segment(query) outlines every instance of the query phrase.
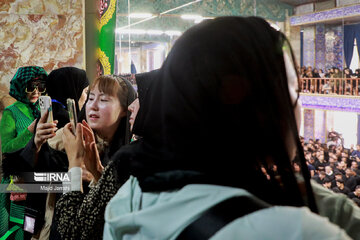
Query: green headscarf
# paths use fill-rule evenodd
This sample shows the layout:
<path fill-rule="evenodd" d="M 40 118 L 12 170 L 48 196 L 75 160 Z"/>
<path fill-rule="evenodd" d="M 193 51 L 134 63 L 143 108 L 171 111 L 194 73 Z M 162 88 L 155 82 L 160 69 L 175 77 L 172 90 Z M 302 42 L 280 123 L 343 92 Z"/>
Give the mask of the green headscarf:
<path fill-rule="evenodd" d="M 28 100 L 27 95 L 25 91 L 27 83 L 36 78 L 40 77 L 42 81 L 45 81 L 48 75 L 44 68 L 37 66 L 28 66 L 24 67 L 20 67 L 10 82 L 10 89 L 9 94 L 17 100 L 24 103 L 29 104 L 32 110 L 33 115 L 36 119 L 39 115 L 38 105 L 36 101 L 36 103 L 32 103 Z"/>

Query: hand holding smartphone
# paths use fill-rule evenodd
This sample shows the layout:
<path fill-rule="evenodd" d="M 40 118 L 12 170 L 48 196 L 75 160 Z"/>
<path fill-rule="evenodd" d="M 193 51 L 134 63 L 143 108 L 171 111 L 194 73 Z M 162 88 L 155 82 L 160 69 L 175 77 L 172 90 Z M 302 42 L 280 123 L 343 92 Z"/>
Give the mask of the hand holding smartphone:
<path fill-rule="evenodd" d="M 47 120 L 46 122 L 48 123 L 53 122 L 53 116 L 52 105 L 52 101 L 50 96 L 40 96 L 39 99 L 39 103 L 41 115 L 41 117 L 45 114 L 48 109 L 48 115 Z"/>
<path fill-rule="evenodd" d="M 69 115 L 69 117 L 72 129 L 73 134 L 76 135 L 77 116 L 75 105 L 75 103 L 74 99 L 67 98 L 67 108 Z"/>

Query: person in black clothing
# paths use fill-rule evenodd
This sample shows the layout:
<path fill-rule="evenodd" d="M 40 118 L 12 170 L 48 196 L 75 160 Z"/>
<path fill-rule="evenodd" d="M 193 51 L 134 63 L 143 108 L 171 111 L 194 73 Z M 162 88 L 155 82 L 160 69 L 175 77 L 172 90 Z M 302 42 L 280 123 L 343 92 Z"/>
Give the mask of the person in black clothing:
<path fill-rule="evenodd" d="M 116 173 L 116 169 L 114 161 L 109 161 L 102 172 L 100 179 L 88 193 L 80 191 L 82 189 L 71 189 L 71 191 L 63 195 L 56 204 L 56 212 L 59 223 L 58 230 L 63 239 L 94 239 L 98 240 L 102 238 L 104 223 L 104 213 L 106 205 L 115 194 L 123 182 L 117 180 Z M 64 136 L 66 139 L 65 149 L 69 157 L 69 161 L 73 168 L 68 167 L 70 171 L 76 170 L 82 170 L 75 166 L 74 158 L 84 158 L 84 161 L 94 160 L 96 163 L 100 157 L 94 148 L 90 148 L 86 146 L 92 145 L 92 139 L 88 138 L 91 134 L 86 136 L 85 146 L 83 140 L 82 136 L 85 136 L 85 131 L 80 131 L 86 127 L 83 122 L 79 125 L 77 138 L 73 135 L 67 125 L 64 127 Z M 127 117 L 129 125 L 129 130 L 131 130 L 136 116 L 136 123 L 140 123 L 142 118 L 146 118 L 146 115 L 136 114 L 139 108 L 136 103 L 142 106 L 144 102 L 144 97 L 147 93 L 153 80 L 157 78 L 156 70 L 147 73 L 135 74 L 138 92 L 138 99 L 129 104 L 131 96 L 129 92 L 128 100 L 123 99 L 119 102 L 127 102 L 128 106 Z M 95 102 L 98 101 L 96 96 L 99 88 L 103 92 L 107 93 L 108 96 L 103 96 L 114 100 L 115 96 L 112 90 L 112 86 L 107 84 L 103 85 L 100 80 L 99 84 L 93 82 L 90 90 L 92 105 L 87 113 L 90 118 L 96 116 L 96 111 L 91 108 L 96 106 Z M 121 146 L 120 150 L 141 140 L 141 131 L 137 127 L 136 135 L 140 137 L 126 146 Z M 97 119 L 92 119 L 95 125 Z M 127 139 L 130 142 L 130 133 Z M 86 157 L 83 153 L 84 146 Z M 70 181 L 77 180 L 73 177 Z M 81 154 L 72 154 L 76 152 Z M 113 137 L 114 141 L 117 139 Z"/>
<path fill-rule="evenodd" d="M 316 68 L 314 68 L 312 72 L 313 74 L 313 78 L 320 78 L 319 70 Z"/>
<path fill-rule="evenodd" d="M 48 77 L 47 86 L 48 95 L 52 98 L 52 107 L 58 121 L 57 127 L 60 129 L 67 123 L 69 122 L 69 118 L 66 106 L 66 102 L 67 98 L 71 98 L 75 100 L 75 104 L 76 112 L 79 113 L 87 98 L 87 93 L 89 82 L 85 70 L 74 67 L 64 67 L 51 71 Z"/>
<path fill-rule="evenodd" d="M 358 167 L 358 162 L 355 160 L 354 159 L 351 163 L 351 170 L 355 172 L 357 176 L 358 174 L 360 177 L 360 171 Z"/>
<path fill-rule="evenodd" d="M 327 176 L 326 176 L 323 181 L 323 184 L 322 185 L 326 188 L 330 190 L 332 189 L 332 180 Z"/>
<path fill-rule="evenodd" d="M 317 182 L 322 185 L 323 184 L 326 177 L 326 173 L 324 171 L 320 171 L 319 174 L 314 176 L 313 179 Z"/>
<path fill-rule="evenodd" d="M 4 175 L 11 175 L 20 176 L 25 172 L 66 172 L 68 164 L 65 153 L 61 151 L 61 130 L 53 131 L 69 122 L 69 116 L 66 107 L 66 98 L 74 98 L 77 111 L 83 106 L 87 96 L 85 91 L 89 85 L 88 79 L 84 70 L 73 67 L 64 67 L 52 71 L 49 75 L 46 87 L 49 95 L 53 99 L 52 106 L 53 116 L 55 120 L 53 123 L 45 123 L 46 115 L 37 121 L 36 130 L 34 136 L 24 148 L 13 153 L 4 155 L 5 158 L 2 164 Z M 34 235 L 39 234 L 47 239 L 50 229 L 40 230 L 44 223 L 48 227 L 55 224 L 51 217 L 45 219 L 46 206 L 50 209 L 54 207 L 54 201 L 61 195 L 53 193 L 31 193 L 27 195 L 26 204 L 26 208 L 33 209 L 36 213 L 35 230 Z M 58 239 L 55 228 L 52 227 L 51 232 L 50 239 Z M 25 231 L 25 239 L 29 239 L 33 236 Z M 49 126 L 55 127 L 50 130 L 44 129 Z"/>
<path fill-rule="evenodd" d="M 355 176 L 356 176 L 356 173 L 354 172 L 349 168 L 348 168 L 345 170 L 345 174 L 343 179 L 344 179 L 345 186 L 349 188 L 352 191 L 354 191 L 356 186 L 357 186 L 357 180 Z"/>
<path fill-rule="evenodd" d="M 335 172 L 334 174 L 332 167 L 330 165 L 326 165 L 328 166 L 325 166 L 325 171 L 327 178 L 329 178 L 332 182 L 332 187 L 331 185 L 332 189 L 334 187 L 336 187 L 335 176 Z"/>
<path fill-rule="evenodd" d="M 336 183 L 337 186 L 332 189 L 333 191 L 342 193 L 346 195 L 347 195 L 351 192 L 349 188 L 348 188 L 344 185 L 344 181 L 342 179 L 338 179 L 337 178 Z"/>
<path fill-rule="evenodd" d="M 360 185 L 357 185 L 355 188 L 355 190 L 349 193 L 348 196 L 350 199 L 354 199 L 355 198 L 360 200 Z"/>
<path fill-rule="evenodd" d="M 113 239 L 118 239 L 135 236 L 141 238 L 143 232 L 150 232 L 153 238 L 163 236 L 156 231 L 164 224 L 151 218 L 153 228 L 142 227 L 142 220 L 118 223 L 128 216 L 135 217 L 146 211 L 156 213 L 151 207 L 158 201 L 149 202 L 147 196 L 161 197 L 171 195 L 193 186 L 202 184 L 219 186 L 244 189 L 264 200 L 276 205 L 291 205 L 292 200 L 297 201 L 302 199 L 295 179 L 306 181 L 310 179 L 297 131 L 297 125 L 295 120 L 297 91 L 287 92 L 289 86 L 297 86 L 297 82 L 286 85 L 286 79 L 297 79 L 286 77 L 285 57 L 290 56 L 281 53 L 285 49 L 289 49 L 278 43 L 279 37 L 265 22 L 257 18 L 224 18 L 200 23 L 182 35 L 177 41 L 160 69 L 159 78 L 154 82 L 151 94 L 146 96 L 145 106 L 141 105 L 139 114 L 143 113 L 146 117 L 140 126 L 135 120 L 134 130 L 141 126 L 141 139 L 120 150 L 117 155 L 119 179 L 129 179 L 117 195 L 125 194 L 124 204 L 132 207 L 124 209 L 116 200 L 109 203 L 105 212 L 106 226 L 104 233 L 114 234 Z M 290 162 L 297 153 L 301 172 L 295 175 Z M 258 139 L 271 139 L 260 151 L 253 143 Z M 113 214 L 112 207 L 123 208 L 126 216 Z M 129 175 L 137 178 L 140 188 L 131 184 Z M 260 43 L 259 48 L 251 49 L 248 46 L 257 46 L 255 39 L 260 41 L 263 37 L 267 40 Z M 200 140 L 195 143 L 188 138 L 195 132 Z M 234 164 L 239 161 L 243 163 L 241 175 Z M 197 215 L 188 219 L 187 224 L 199 217 L 204 211 L 199 211 Z M 183 207 L 182 201 L 172 204 L 170 196 L 170 205 Z M 277 176 L 272 169 L 273 164 L 277 166 Z M 221 124 L 225 115 L 229 123 Z M 268 68 L 260 67 L 270 63 L 274 65 Z M 239 146 L 247 150 L 239 152 Z M 178 215 L 165 214 L 171 218 Z M 266 71 L 252 71 L 259 68 Z M 175 228 L 176 234 L 182 230 Z M 290 76 L 291 68 L 287 68 Z M 288 148 L 296 145 L 296 149 Z M 218 114 L 213 114 L 215 108 Z M 137 188 L 134 192 L 132 186 Z M 176 235 L 169 237 L 175 239 Z"/>

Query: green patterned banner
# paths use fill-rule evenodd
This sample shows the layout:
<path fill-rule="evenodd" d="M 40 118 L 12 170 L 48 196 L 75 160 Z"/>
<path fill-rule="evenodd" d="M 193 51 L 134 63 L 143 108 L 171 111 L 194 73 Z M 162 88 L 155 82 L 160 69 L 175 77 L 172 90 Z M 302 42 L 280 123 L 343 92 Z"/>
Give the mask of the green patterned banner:
<path fill-rule="evenodd" d="M 96 50 L 97 64 L 97 76 L 104 75 L 113 74 L 114 70 L 114 62 L 115 40 L 116 14 L 116 0 L 98 0 L 98 19 L 97 26 L 99 33 L 99 45 Z"/>

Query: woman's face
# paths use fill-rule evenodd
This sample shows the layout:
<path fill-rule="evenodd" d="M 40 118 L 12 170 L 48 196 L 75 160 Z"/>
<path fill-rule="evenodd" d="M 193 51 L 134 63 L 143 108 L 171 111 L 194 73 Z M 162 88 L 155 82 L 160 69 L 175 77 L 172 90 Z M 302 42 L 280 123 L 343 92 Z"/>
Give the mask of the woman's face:
<path fill-rule="evenodd" d="M 128 109 L 131 113 L 129 121 L 130 125 L 130 130 L 131 132 L 136 118 L 136 116 L 140 107 L 139 99 L 137 97 L 128 107 Z"/>
<path fill-rule="evenodd" d="M 27 98 L 30 102 L 31 103 L 35 103 L 38 99 L 40 95 L 41 97 L 41 95 L 38 90 L 39 89 L 35 89 L 34 91 L 30 93 L 25 93 L 27 94 Z"/>
<path fill-rule="evenodd" d="M 30 103 L 35 103 L 41 95 L 41 93 L 45 92 L 45 83 L 40 81 L 34 80 L 32 80 L 26 84 L 26 88 L 25 90 L 27 98 L 28 99 Z"/>
<path fill-rule="evenodd" d="M 86 117 L 90 127 L 103 138 L 107 140 L 111 140 L 120 122 L 121 118 L 126 115 L 126 109 L 122 109 L 120 102 L 117 96 L 113 96 L 99 91 L 97 84 L 94 89 L 90 90 L 89 97 L 88 101 L 86 105 Z"/>

